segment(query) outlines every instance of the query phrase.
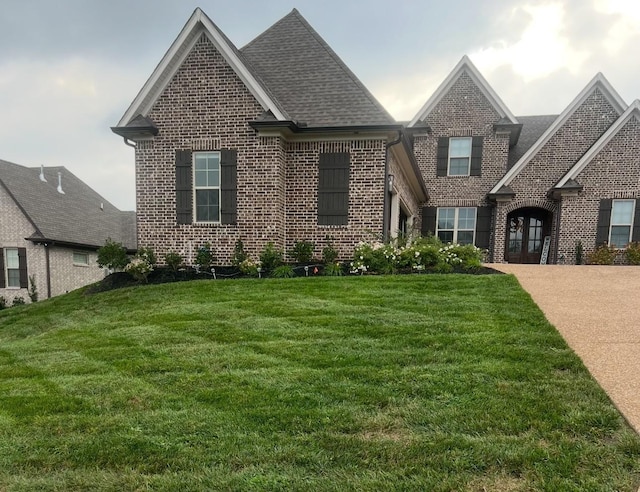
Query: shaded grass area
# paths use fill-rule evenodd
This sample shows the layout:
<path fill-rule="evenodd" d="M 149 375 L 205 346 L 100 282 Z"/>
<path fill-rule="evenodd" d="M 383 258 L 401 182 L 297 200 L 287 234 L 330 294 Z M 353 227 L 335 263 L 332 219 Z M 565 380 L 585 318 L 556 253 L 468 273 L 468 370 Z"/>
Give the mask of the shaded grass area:
<path fill-rule="evenodd" d="M 504 491 L 519 490 L 636 490 L 640 473 L 640 439 L 627 425 L 579 361 L 512 276 L 425 276 L 244 280 L 229 282 L 191 282 L 130 288 L 89 296 L 78 292 L 34 305 L 0 312 L 0 490 L 481 490 Z"/>

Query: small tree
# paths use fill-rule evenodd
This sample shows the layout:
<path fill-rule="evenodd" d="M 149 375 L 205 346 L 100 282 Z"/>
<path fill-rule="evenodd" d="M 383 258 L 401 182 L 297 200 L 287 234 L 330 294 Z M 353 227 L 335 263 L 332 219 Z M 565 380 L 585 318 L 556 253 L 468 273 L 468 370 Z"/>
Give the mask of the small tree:
<path fill-rule="evenodd" d="M 247 255 L 244 250 L 244 246 L 242 240 L 238 239 L 235 244 L 234 249 L 232 260 L 232 265 L 238 267 L 247 259 Z"/>
<path fill-rule="evenodd" d="M 268 270 L 272 270 L 279 266 L 283 263 L 283 251 L 276 248 L 273 242 L 268 242 L 260 254 L 260 262 L 263 269 Z"/>
<path fill-rule="evenodd" d="M 38 294 L 37 287 L 35 281 L 35 275 L 31 275 L 30 277 L 29 275 L 29 287 L 28 294 L 30 299 L 32 303 L 34 303 L 38 301 Z"/>
<path fill-rule="evenodd" d="M 183 257 L 179 254 L 175 252 L 168 252 L 165 256 L 165 261 L 166 265 L 174 271 L 177 271 L 180 266 L 183 262 Z"/>
<path fill-rule="evenodd" d="M 293 248 L 289 252 L 289 256 L 298 263 L 309 263 L 313 257 L 314 243 L 309 241 L 295 241 Z"/>
<path fill-rule="evenodd" d="M 215 256 L 211 248 L 211 244 L 207 242 L 202 246 L 197 251 L 195 259 L 195 263 L 199 268 L 207 271 L 215 260 Z"/>
<path fill-rule="evenodd" d="M 122 244 L 114 241 L 110 238 L 106 240 L 105 245 L 98 250 L 97 262 L 100 267 L 107 268 L 114 271 L 121 270 L 128 264 L 129 260 L 126 250 Z"/>

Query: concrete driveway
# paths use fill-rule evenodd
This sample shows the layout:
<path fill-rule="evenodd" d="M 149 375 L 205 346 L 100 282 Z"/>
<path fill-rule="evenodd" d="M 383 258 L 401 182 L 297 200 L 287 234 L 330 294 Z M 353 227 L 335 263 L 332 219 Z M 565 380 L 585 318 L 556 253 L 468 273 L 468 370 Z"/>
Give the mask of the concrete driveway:
<path fill-rule="evenodd" d="M 489 266 L 503 272 L 514 274 L 524 289 L 529 293 L 548 319 L 558 330 L 635 430 L 640 434 L 640 266 L 580 266 L 493 264 Z"/>

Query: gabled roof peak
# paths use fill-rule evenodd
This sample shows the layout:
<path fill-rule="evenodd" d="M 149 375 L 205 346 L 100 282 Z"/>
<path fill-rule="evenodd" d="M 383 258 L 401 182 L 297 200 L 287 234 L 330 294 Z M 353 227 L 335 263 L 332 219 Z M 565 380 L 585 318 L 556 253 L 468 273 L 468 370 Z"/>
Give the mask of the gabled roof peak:
<path fill-rule="evenodd" d="M 508 185 L 533 158 L 566 122 L 573 114 L 596 89 L 599 89 L 607 100 L 617 112 L 619 116 L 627 109 L 627 105 L 611 85 L 604 75 L 599 71 L 577 96 L 539 138 L 534 145 L 530 147 L 527 151 L 511 168 L 493 188 L 490 193 L 496 193 L 503 185 Z"/>
<path fill-rule="evenodd" d="M 411 121 L 409 127 L 414 126 L 419 120 L 423 120 L 433 109 L 442 98 L 463 73 L 467 73 L 499 114 L 502 119 L 506 118 L 510 123 L 517 124 L 518 122 L 516 118 L 478 70 L 472 62 L 470 58 L 465 54 L 421 109 Z"/>

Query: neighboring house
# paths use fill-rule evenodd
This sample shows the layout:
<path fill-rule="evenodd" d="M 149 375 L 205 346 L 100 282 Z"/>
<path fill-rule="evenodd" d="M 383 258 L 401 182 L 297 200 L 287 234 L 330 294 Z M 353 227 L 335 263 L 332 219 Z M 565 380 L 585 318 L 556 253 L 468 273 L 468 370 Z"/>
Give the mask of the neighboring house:
<path fill-rule="evenodd" d="M 599 73 L 560 115 L 515 117 L 467 57 L 463 58 L 409 124 L 396 122 L 295 9 L 247 45 L 239 50 L 200 9 L 196 10 L 113 131 L 135 148 L 138 244 L 154 248 L 162 261 L 167 252 L 179 252 L 191 263 L 199 246 L 211 242 L 220 263 L 229 263 L 238 239 L 243 241 L 246 251 L 255 258 L 268 241 L 285 250 L 301 239 L 316 243 L 316 256 L 329 241 L 346 260 L 359 241 L 390 238 L 415 231 L 435 235 L 448 242 L 471 243 L 488 250 L 489 260 L 529 263 L 573 262 L 578 240 L 588 253 L 604 241 L 623 249 L 628 242 L 640 240 L 640 163 L 639 102 L 628 106 Z"/>
<path fill-rule="evenodd" d="M 402 126 L 393 119 L 295 9 L 243 48 L 238 50 L 200 9 L 196 10 L 113 131 L 135 147 L 138 231 L 138 244 L 154 248 L 161 262 L 168 252 L 178 252 L 192 263 L 197 248 L 209 241 L 220 263 L 229 263 L 237 240 L 242 240 L 246 252 L 255 258 L 268 242 L 288 251 L 298 239 L 315 242 L 317 257 L 330 241 L 343 259 L 350 256 L 357 241 L 390 236 L 403 229 L 419 227 L 421 204 L 427 200 L 427 191 Z"/>
<path fill-rule="evenodd" d="M 15 297 L 22 297 L 25 301 L 29 301 L 30 277 L 34 282 L 40 299 L 61 294 L 101 279 L 106 274 L 97 264 L 97 250 L 109 238 L 121 243 L 131 250 L 135 250 L 135 214 L 131 212 L 121 212 L 64 167 L 52 167 L 30 168 L 0 160 L 0 296 L 10 303 Z"/>
<path fill-rule="evenodd" d="M 430 193 L 430 201 L 423 209 L 422 230 L 424 234 L 432 233 L 447 241 L 472 242 L 489 250 L 492 261 L 520 263 L 574 262 L 577 241 L 587 253 L 605 242 L 622 249 L 631 241 L 640 241 L 640 101 L 628 107 L 603 76 L 598 74 L 559 116 L 541 116 L 515 117 L 497 95 L 467 57 L 463 58 L 407 127 L 414 133 L 414 151 Z"/>

